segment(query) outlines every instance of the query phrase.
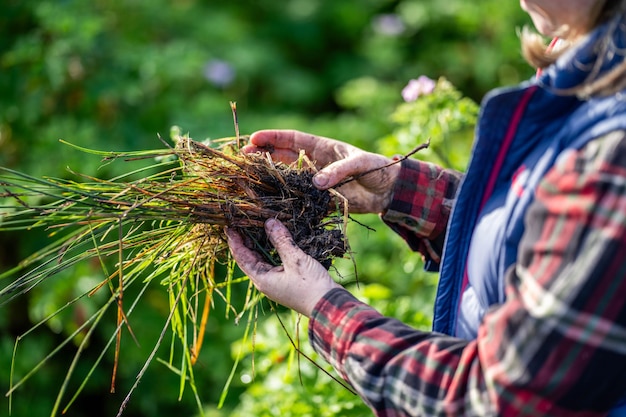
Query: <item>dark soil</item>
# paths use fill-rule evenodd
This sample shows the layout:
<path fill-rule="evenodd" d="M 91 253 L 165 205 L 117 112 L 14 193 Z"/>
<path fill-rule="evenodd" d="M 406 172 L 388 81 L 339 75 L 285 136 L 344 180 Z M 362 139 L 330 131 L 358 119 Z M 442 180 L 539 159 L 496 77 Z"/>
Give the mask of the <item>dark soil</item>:
<path fill-rule="evenodd" d="M 282 164 L 275 166 L 276 170 L 264 175 L 259 184 L 251 184 L 251 188 L 266 209 L 282 214 L 282 221 L 292 234 L 295 242 L 303 251 L 329 268 L 334 258 L 343 256 L 346 252 L 343 232 L 338 227 L 343 221 L 343 217 L 333 213 L 336 211 L 329 191 L 316 189 L 312 183 L 313 172 L 309 170 L 297 170 Z M 276 265 L 281 264 L 280 259 L 270 242 L 263 227 L 248 227 L 240 231 L 247 239 L 246 244 L 264 255 L 269 262 Z M 280 174 L 280 178 L 274 174 Z"/>

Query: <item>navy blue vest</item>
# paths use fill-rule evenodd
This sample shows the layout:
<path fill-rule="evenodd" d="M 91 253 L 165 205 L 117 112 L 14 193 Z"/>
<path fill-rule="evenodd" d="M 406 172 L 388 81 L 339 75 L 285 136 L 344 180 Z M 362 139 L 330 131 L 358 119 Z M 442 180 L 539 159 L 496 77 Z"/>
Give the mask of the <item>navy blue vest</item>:
<path fill-rule="evenodd" d="M 608 97 L 583 100 L 558 92 L 577 85 L 586 79 L 589 66 L 576 64 L 594 62 L 596 41 L 608 29 L 606 25 L 597 30 L 579 46 L 569 52 L 540 76 L 515 88 L 499 89 L 488 95 L 483 102 L 476 133 L 476 139 L 469 167 L 460 187 L 448 227 L 436 300 L 433 330 L 467 339 L 474 339 L 484 314 L 489 307 L 504 302 L 505 272 L 516 262 L 519 243 L 524 232 L 524 217 L 534 198 L 535 189 L 543 177 L 564 154 L 612 131 L 626 129 L 626 92 Z M 624 48 L 626 34 L 618 31 L 613 39 L 619 47 Z M 624 57 L 616 56 L 605 64 L 605 70 L 623 61 Z M 612 415 L 626 415 L 618 413 L 617 408 Z"/>

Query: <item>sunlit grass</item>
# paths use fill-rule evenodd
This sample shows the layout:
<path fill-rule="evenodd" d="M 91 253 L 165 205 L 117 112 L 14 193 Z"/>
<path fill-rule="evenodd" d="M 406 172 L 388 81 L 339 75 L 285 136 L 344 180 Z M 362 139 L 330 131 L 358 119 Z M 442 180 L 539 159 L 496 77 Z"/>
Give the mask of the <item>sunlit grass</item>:
<path fill-rule="evenodd" d="M 107 291 L 106 302 L 59 346 L 42 359 L 30 372 L 16 380 L 11 369 L 9 398 L 68 343 L 75 343 L 78 348 L 60 388 L 51 416 L 66 411 L 76 399 L 107 351 L 114 349 L 115 356 L 110 390 L 115 392 L 121 337 L 125 329 L 132 339 L 135 335 L 129 319 L 149 285 L 160 285 L 168 294 L 170 310 L 159 338 L 118 411 L 120 415 L 147 368 L 154 361 L 158 349 L 168 333 L 173 333 L 182 350 L 172 345 L 168 359 L 159 359 L 180 376 L 180 398 L 187 386 L 192 390 L 201 409 L 193 368 L 203 343 L 207 320 L 217 298 L 223 300 L 226 315 L 235 321 L 247 319 L 246 334 L 253 331 L 257 305 L 262 297 L 245 277 L 236 275 L 223 230 L 227 226 L 241 233 L 250 247 L 265 255 L 268 262 L 276 264 L 280 261 L 262 229 L 266 218 L 278 218 L 288 227 L 301 248 L 328 267 L 333 258 L 344 256 L 347 250 L 343 229 L 346 221 L 344 204 L 338 194 L 315 189 L 310 181 L 315 169 L 304 156 L 293 166 L 273 163 L 267 155 L 237 153 L 239 139 L 218 141 L 210 145 L 196 142 L 185 136 L 175 135 L 174 145 L 155 150 L 127 152 L 105 152 L 81 149 L 87 153 L 102 158 L 103 164 L 150 161 L 120 177 L 103 179 L 72 173 L 72 179 L 38 178 L 0 166 L 0 231 L 44 229 L 52 242 L 1 275 L 0 280 L 10 281 L 0 291 L 0 306 L 7 303 L 46 280 L 82 262 L 96 261 L 106 277 L 101 283 L 54 312 L 16 340 L 12 364 L 19 353 L 20 341 L 81 298 Z M 67 393 L 69 382 L 94 330 L 110 310 L 117 311 L 116 327 L 87 376 L 73 393 Z M 244 301 L 235 306 L 232 295 L 235 284 L 243 287 Z M 133 299 L 126 299 L 125 291 L 129 286 L 140 287 Z"/>

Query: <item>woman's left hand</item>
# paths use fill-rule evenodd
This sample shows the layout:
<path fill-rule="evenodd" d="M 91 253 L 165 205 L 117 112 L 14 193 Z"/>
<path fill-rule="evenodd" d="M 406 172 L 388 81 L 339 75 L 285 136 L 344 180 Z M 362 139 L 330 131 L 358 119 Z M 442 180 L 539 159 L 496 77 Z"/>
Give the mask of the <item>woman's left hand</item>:
<path fill-rule="evenodd" d="M 276 219 L 268 219 L 265 224 L 266 233 L 279 254 L 283 265 L 279 266 L 273 266 L 269 264 L 256 252 L 246 247 L 240 235 L 230 229 L 226 229 L 229 247 L 236 262 L 243 272 L 248 275 L 259 291 L 274 301 L 309 317 L 318 301 L 331 289 L 342 287 L 331 278 L 328 272 L 321 264 L 301 250 L 296 244 L 286 227 Z"/>

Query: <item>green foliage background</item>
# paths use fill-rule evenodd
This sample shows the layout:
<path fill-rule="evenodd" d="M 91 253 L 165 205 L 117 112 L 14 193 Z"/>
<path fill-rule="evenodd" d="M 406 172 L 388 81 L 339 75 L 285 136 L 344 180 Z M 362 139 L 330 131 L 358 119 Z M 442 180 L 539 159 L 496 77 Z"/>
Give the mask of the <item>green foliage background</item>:
<path fill-rule="evenodd" d="M 37 176 L 67 177 L 69 168 L 85 174 L 109 177 L 125 167 L 122 163 L 100 168 L 100 161 L 59 144 L 60 138 L 84 147 L 106 150 L 133 150 L 161 147 L 156 134 L 167 137 L 171 126 L 179 125 L 195 139 L 218 138 L 235 134 L 228 101 L 237 101 L 242 134 L 265 128 L 294 128 L 347 141 L 363 148 L 387 154 L 405 153 L 426 140 L 432 129 L 411 136 L 410 117 L 428 117 L 428 109 L 418 115 L 402 109 L 400 91 L 409 79 L 423 75 L 446 78 L 464 95 L 477 101 L 492 87 L 519 82 L 533 74 L 521 58 L 516 30 L 530 22 L 515 2 L 447 0 L 344 0 L 226 1 L 174 0 L 133 1 L 1 0 L 0 5 L 0 164 Z M 275 316 L 268 311 L 259 319 L 253 340 L 242 341 L 244 326 L 215 313 L 210 318 L 204 347 L 195 374 L 207 416 L 361 416 L 369 413 L 360 400 L 294 352 Z M 417 327 L 428 329 L 436 276 L 422 272 L 421 261 L 374 216 L 357 217 L 376 231 L 353 226 L 350 232 L 358 276 L 349 261 L 338 263 L 339 277 L 359 297 Z M 151 288 L 132 322 L 141 345 L 124 338 L 116 394 L 108 393 L 113 357 L 112 348 L 67 416 L 114 416 L 164 324 L 168 309 L 164 288 Z M 14 340 L 52 311 L 103 279 L 97 265 L 85 265 L 49 281 L 0 310 L 0 391 L 7 392 Z M 127 406 L 124 416 L 197 415 L 199 411 L 189 390 L 178 400 L 179 380 L 173 372 L 155 362 Z M 14 416 L 48 415 L 75 348 L 71 343 L 12 396 Z M 23 339 L 15 363 L 16 375 L 23 375 L 70 333 L 100 302 L 96 297 L 87 299 Z M 463 169 L 470 148 L 471 134 L 467 129 L 433 142 L 433 147 L 417 156 Z M 47 241 L 41 232 L 0 233 L 0 272 L 9 268 Z M 115 327 L 114 316 L 96 335 L 85 364 L 79 364 L 78 373 L 84 375 Z M 236 357 L 240 359 L 222 409 L 216 407 Z M 287 312 L 281 313 L 286 326 L 294 330 L 298 320 Z M 300 322 L 299 341 L 307 351 L 306 324 Z M 0 399 L 0 416 L 8 415 L 8 399 Z"/>

